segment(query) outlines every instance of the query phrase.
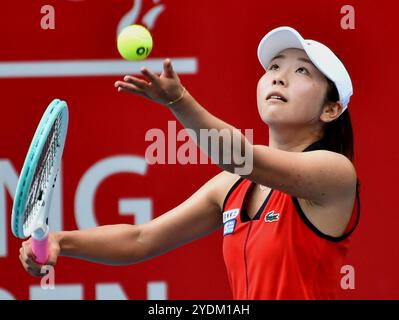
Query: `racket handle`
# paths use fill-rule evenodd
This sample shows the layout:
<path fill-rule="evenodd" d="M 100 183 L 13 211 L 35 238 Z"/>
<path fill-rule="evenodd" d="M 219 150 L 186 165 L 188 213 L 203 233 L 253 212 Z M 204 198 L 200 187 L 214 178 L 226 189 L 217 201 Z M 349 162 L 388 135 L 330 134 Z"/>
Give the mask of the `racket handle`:
<path fill-rule="evenodd" d="M 48 233 L 47 233 L 44 238 L 39 240 L 35 239 L 32 235 L 32 249 L 34 254 L 36 258 L 36 262 L 40 263 L 41 264 L 45 264 L 48 260 L 48 254 L 49 256 L 48 247 Z"/>

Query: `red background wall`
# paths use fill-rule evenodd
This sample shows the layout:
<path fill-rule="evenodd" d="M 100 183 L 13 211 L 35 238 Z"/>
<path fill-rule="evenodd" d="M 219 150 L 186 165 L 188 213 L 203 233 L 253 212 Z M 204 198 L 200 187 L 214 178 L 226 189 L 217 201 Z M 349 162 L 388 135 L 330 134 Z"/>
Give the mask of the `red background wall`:
<path fill-rule="evenodd" d="M 166 6 L 152 30 L 155 45 L 150 58 L 172 58 L 191 57 L 198 60 L 198 73 L 181 76 L 182 81 L 199 102 L 214 114 L 238 128 L 254 128 L 254 143 L 268 144 L 268 129 L 259 118 L 256 105 L 256 84 L 263 72 L 256 55 L 257 45 L 262 36 L 275 27 L 286 25 L 296 28 L 304 37 L 320 41 L 331 47 L 344 61 L 353 79 L 354 95 L 349 106 L 355 133 L 355 162 L 361 183 L 362 215 L 347 262 L 356 269 L 356 289 L 341 292 L 340 297 L 347 299 L 399 299 L 399 254 L 397 248 L 398 213 L 395 207 L 398 153 L 396 147 L 399 91 L 396 87 L 398 69 L 396 33 L 396 12 L 392 1 L 352 0 L 348 2 L 331 0 L 323 2 L 312 0 L 282 2 L 274 1 L 227 1 L 143 0 L 143 13 L 160 3 Z M 9 160 L 18 173 L 21 169 L 25 155 L 35 128 L 45 107 L 55 97 L 67 100 L 70 111 L 70 124 L 63 164 L 63 225 L 65 230 L 77 229 L 74 206 L 76 189 L 81 178 L 93 164 L 108 157 L 126 154 L 143 157 L 149 143 L 144 140 L 145 133 L 152 128 L 160 128 L 167 133 L 167 122 L 175 119 L 167 109 L 136 96 L 118 94 L 112 84 L 122 76 L 99 76 L 91 77 L 0 78 L 1 97 L 0 160 Z M 91 59 L 120 59 L 115 44 L 116 27 L 120 19 L 132 6 L 133 1 L 28 1 L 3 1 L 0 5 L 0 62 Z M 166 281 L 168 299 L 231 299 L 221 250 L 222 234 L 220 230 L 207 237 L 141 264 L 123 267 L 108 267 L 61 257 L 56 269 L 56 284 L 82 284 L 85 299 L 96 299 L 95 286 L 99 283 L 118 283 L 129 299 L 147 299 L 146 286 L 149 281 Z M 179 204 L 220 170 L 214 165 L 177 165 L 150 165 L 145 175 L 117 174 L 105 180 L 98 189 L 95 200 L 96 216 L 99 224 L 132 223 L 132 218 L 119 215 L 117 204 L 120 198 L 150 197 L 153 204 L 153 217 L 160 215 Z M 0 185 L 6 192 L 6 200 L 7 254 L 0 257 L 0 287 L 17 299 L 28 299 L 30 286 L 39 284 L 39 280 L 26 274 L 19 264 L 18 255 L 20 241 L 12 236 L 9 227 L 13 197 L 4 185 Z M 56 30 L 42 30 L 40 8 L 48 3 L 56 9 Z M 355 30 L 344 30 L 340 27 L 341 7 L 347 4 L 355 8 Z"/>

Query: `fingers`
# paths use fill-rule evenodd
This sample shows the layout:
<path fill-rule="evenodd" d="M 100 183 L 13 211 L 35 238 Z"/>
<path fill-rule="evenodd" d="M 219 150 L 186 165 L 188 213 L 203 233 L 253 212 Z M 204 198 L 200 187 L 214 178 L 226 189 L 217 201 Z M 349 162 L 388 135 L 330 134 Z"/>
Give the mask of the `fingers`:
<path fill-rule="evenodd" d="M 144 76 L 150 83 L 159 84 L 159 79 L 158 75 L 157 75 L 151 71 L 144 67 L 142 67 L 141 70 L 141 72 Z"/>
<path fill-rule="evenodd" d="M 41 270 L 42 266 L 41 265 L 36 263 L 35 261 L 35 257 L 30 246 L 30 242 L 27 241 L 22 243 L 22 247 L 20 249 L 20 253 L 19 258 L 24 269 L 32 275 L 36 277 L 40 277 L 44 275 L 42 273 L 41 275 Z"/>
<path fill-rule="evenodd" d="M 117 87 L 119 92 L 131 92 L 136 94 L 140 94 L 146 96 L 148 91 L 152 85 L 159 86 L 160 82 L 159 76 L 151 71 L 145 67 L 141 67 L 141 72 L 145 79 L 145 80 L 135 77 L 127 75 L 124 77 L 124 81 L 115 81 L 115 87 Z"/>
<path fill-rule="evenodd" d="M 42 277 L 44 274 L 41 273 L 41 267 L 33 267 L 22 258 L 22 255 L 20 255 L 19 258 L 21 262 L 22 265 L 27 272 L 33 276 L 38 277 Z"/>
<path fill-rule="evenodd" d="M 41 271 L 39 270 L 33 269 L 29 267 L 27 270 L 29 273 L 35 277 L 43 277 L 43 276 L 47 274 L 45 273 L 41 273 Z"/>
<path fill-rule="evenodd" d="M 140 88 L 134 84 L 128 82 L 122 81 L 117 81 L 116 83 L 115 81 L 115 86 L 118 90 L 118 92 L 127 92 L 136 94 L 144 96 L 146 96 L 146 95 L 143 89 Z"/>
<path fill-rule="evenodd" d="M 130 83 L 134 85 L 138 88 L 144 91 L 146 89 L 148 89 L 149 85 L 146 81 L 132 76 L 127 75 L 124 77 L 124 81 Z"/>
<path fill-rule="evenodd" d="M 24 255 L 23 256 L 23 258 L 32 260 L 33 261 L 34 261 L 36 257 L 35 256 L 32 249 L 30 241 L 24 241 L 20 250 L 20 254 Z"/>
<path fill-rule="evenodd" d="M 170 101 L 169 96 L 174 96 L 173 91 L 176 91 L 176 85 L 180 87 L 180 81 L 172 66 L 172 63 L 170 59 L 165 59 L 163 65 L 163 71 L 160 76 L 143 66 L 140 70 L 144 78 L 142 79 L 132 76 L 126 75 L 122 81 L 116 81 L 115 86 L 118 90 L 118 92 L 127 92 L 136 94 L 157 102 L 162 103 L 165 101 Z"/>
<path fill-rule="evenodd" d="M 35 256 L 33 253 L 30 243 L 26 242 L 25 241 L 22 245 L 22 246 L 20 249 L 20 255 L 24 262 L 30 266 L 34 268 L 40 268 L 39 263 L 38 265 L 35 261 Z"/>
<path fill-rule="evenodd" d="M 175 78 L 176 74 L 173 68 L 172 63 L 170 59 L 165 59 L 163 64 L 164 72 L 166 76 L 171 78 Z"/>

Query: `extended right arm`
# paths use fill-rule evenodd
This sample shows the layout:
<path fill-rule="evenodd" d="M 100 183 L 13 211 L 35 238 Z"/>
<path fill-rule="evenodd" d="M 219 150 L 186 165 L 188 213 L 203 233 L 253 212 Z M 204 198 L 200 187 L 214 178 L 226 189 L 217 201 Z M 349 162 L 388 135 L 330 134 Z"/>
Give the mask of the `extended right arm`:
<path fill-rule="evenodd" d="M 178 206 L 145 224 L 139 225 L 129 225 L 125 224 L 100 226 L 92 229 L 56 232 L 50 235 L 50 255 L 48 264 L 55 265 L 58 256 L 65 256 L 82 259 L 99 263 L 114 265 L 121 265 L 137 263 L 159 255 L 194 240 L 209 234 L 222 226 L 222 216 L 221 212 L 224 198 L 231 185 L 237 180 L 238 176 L 227 172 L 221 172 L 206 183 L 189 198 Z M 20 259 L 25 269 L 33 275 L 40 276 L 40 265 L 36 264 L 31 250 L 30 241 L 25 241 L 22 246 L 20 252 Z"/>

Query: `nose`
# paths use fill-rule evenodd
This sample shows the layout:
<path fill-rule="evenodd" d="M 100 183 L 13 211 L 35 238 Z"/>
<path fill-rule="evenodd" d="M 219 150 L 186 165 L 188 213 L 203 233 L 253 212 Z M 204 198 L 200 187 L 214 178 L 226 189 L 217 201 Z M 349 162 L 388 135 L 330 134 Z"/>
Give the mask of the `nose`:
<path fill-rule="evenodd" d="M 273 86 L 278 85 L 283 86 L 283 87 L 287 86 L 288 82 L 287 77 L 287 71 L 281 70 L 274 72 L 273 75 L 272 80 L 272 84 Z"/>
<path fill-rule="evenodd" d="M 286 84 L 286 81 L 282 78 L 280 76 L 276 76 L 273 80 L 272 84 L 274 85 L 278 85 L 276 84 L 283 86 L 283 88 Z"/>

